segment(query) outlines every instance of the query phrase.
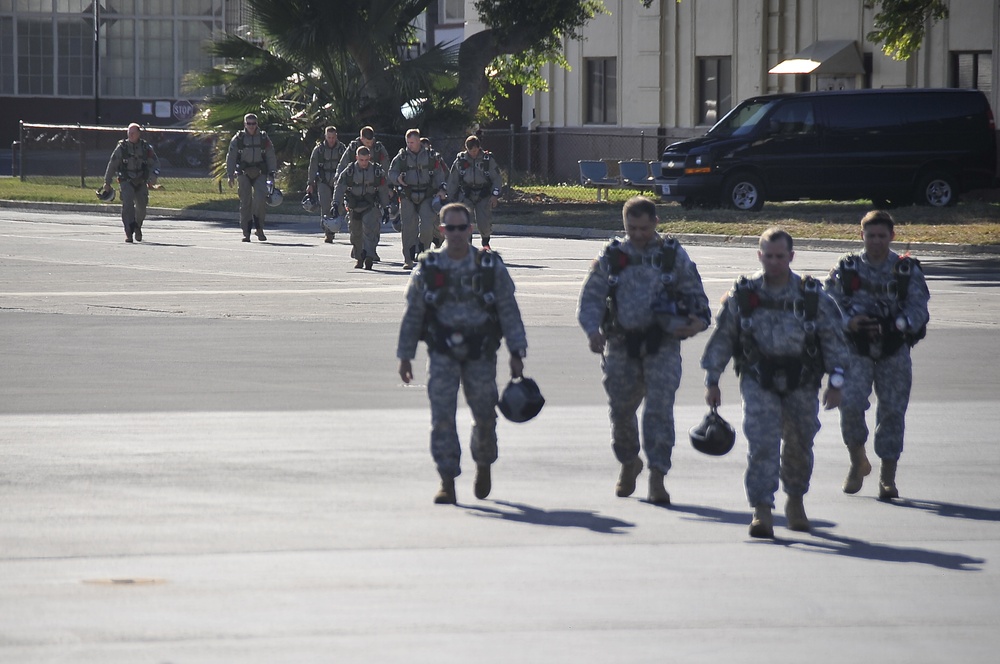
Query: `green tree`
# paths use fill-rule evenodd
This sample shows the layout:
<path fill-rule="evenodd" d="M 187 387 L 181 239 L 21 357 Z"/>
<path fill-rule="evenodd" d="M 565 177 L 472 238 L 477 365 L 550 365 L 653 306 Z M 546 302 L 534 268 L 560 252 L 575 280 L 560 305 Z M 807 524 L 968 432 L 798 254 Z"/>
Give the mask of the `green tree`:
<path fill-rule="evenodd" d="M 875 0 L 867 5 L 876 9 L 873 19 L 874 30 L 865 35 L 870 42 L 881 44 L 883 52 L 897 60 L 905 60 L 911 57 L 919 48 L 926 33 L 926 29 L 935 22 L 948 17 L 949 12 L 945 0 Z"/>
<path fill-rule="evenodd" d="M 409 126 L 466 115 L 454 101 L 457 69 L 457 46 L 434 46 L 413 57 L 409 50 L 418 42 L 412 21 L 431 0 L 247 0 L 254 19 L 246 34 L 227 34 L 208 44 L 209 53 L 226 61 L 222 65 L 191 75 L 186 83 L 192 88 L 217 87 L 223 91 L 208 98 L 194 126 L 227 137 L 241 126 L 244 113 L 258 112 L 287 171 L 293 172 L 292 184 L 297 184 L 294 170 L 303 167 L 313 144 L 319 140 L 324 125 L 333 123 L 350 131 L 371 123 L 381 134 L 398 133 Z M 400 107 L 414 99 L 424 100 L 422 118 L 405 118 Z"/>

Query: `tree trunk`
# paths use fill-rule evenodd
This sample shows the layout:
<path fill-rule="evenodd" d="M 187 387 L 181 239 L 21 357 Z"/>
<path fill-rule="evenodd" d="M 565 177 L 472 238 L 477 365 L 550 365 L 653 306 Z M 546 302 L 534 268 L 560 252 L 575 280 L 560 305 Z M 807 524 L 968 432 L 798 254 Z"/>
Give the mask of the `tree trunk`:
<path fill-rule="evenodd" d="M 466 107 L 472 115 L 477 115 L 481 101 L 489 89 L 489 79 L 486 72 L 487 67 L 497 56 L 517 53 L 527 50 L 532 44 L 531 39 L 523 32 L 518 36 L 506 40 L 501 44 L 497 43 L 492 30 L 485 30 L 469 37 L 462 42 L 459 49 L 459 71 L 458 92 Z"/>

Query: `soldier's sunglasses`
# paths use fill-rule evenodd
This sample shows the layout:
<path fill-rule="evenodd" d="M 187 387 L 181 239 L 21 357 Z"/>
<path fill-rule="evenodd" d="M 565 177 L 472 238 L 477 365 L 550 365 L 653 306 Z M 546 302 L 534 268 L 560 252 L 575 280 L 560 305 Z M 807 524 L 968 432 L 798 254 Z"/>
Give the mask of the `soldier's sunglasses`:
<path fill-rule="evenodd" d="M 446 231 L 451 232 L 460 231 L 464 231 L 469 228 L 469 224 L 461 224 L 455 225 L 449 224 L 445 224 L 444 227 Z"/>

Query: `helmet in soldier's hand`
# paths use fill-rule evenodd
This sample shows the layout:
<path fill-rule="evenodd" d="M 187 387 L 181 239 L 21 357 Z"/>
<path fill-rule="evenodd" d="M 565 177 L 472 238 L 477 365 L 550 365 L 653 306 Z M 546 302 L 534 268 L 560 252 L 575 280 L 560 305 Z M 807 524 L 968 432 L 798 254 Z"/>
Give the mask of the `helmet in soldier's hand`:
<path fill-rule="evenodd" d="M 104 202 L 110 202 L 114 201 L 116 196 L 116 192 L 114 188 L 109 188 L 107 191 L 102 188 L 95 191 L 98 199 Z"/>
<path fill-rule="evenodd" d="M 703 453 L 714 456 L 722 456 L 728 453 L 734 447 L 736 436 L 734 428 L 718 414 L 716 409 L 712 408 L 701 423 L 689 430 L 690 439 L 694 448 Z"/>
<path fill-rule="evenodd" d="M 527 422 L 536 416 L 541 410 L 545 401 L 536 382 L 529 378 L 511 379 L 504 390 L 498 405 L 501 412 L 509 421 L 520 423 Z"/>
<path fill-rule="evenodd" d="M 302 199 L 301 204 L 304 210 L 311 213 L 319 212 L 320 206 L 317 195 L 308 192 Z"/>
<path fill-rule="evenodd" d="M 275 187 L 268 193 L 266 201 L 268 206 L 276 207 L 281 205 L 283 201 L 283 194 L 279 188 Z"/>

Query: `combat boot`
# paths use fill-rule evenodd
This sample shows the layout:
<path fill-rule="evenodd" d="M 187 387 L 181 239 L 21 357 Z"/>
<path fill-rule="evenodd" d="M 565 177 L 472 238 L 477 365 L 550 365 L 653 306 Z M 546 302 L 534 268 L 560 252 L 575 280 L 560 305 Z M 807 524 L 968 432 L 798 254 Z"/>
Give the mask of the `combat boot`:
<path fill-rule="evenodd" d="M 872 467 L 866 455 L 864 445 L 858 446 L 849 446 L 848 449 L 851 460 L 851 466 L 848 474 L 843 484 L 843 492 L 849 494 L 856 494 L 862 487 L 863 479 L 871 473 Z"/>
<path fill-rule="evenodd" d="M 136 225 L 134 232 L 134 238 L 136 242 L 142 242 L 142 230 L 140 225 Z"/>
<path fill-rule="evenodd" d="M 626 497 L 631 496 L 635 489 L 636 485 L 636 480 L 643 467 L 643 461 L 637 456 L 634 460 L 622 464 L 622 466 L 616 487 L 616 495 L 619 497 Z"/>
<path fill-rule="evenodd" d="M 364 262 L 364 269 L 367 270 L 371 270 L 373 269 L 374 259 L 370 257 L 367 257 Z"/>
<path fill-rule="evenodd" d="M 787 522 L 787 526 L 790 530 L 804 532 L 809 532 L 810 528 L 810 523 L 804 509 L 803 496 L 798 496 L 788 495 L 785 507 L 785 514 Z"/>
<path fill-rule="evenodd" d="M 434 497 L 434 504 L 456 504 L 457 500 L 455 490 L 455 482 L 454 478 L 447 478 L 442 476 L 440 488 Z"/>
<path fill-rule="evenodd" d="M 664 486 L 664 473 L 650 467 L 649 476 L 649 487 L 647 501 L 653 504 L 668 506 L 670 503 L 670 496 Z"/>
<path fill-rule="evenodd" d="M 897 466 L 897 460 L 883 459 L 881 462 L 879 484 L 879 500 L 888 501 L 899 497 L 899 493 L 895 483 L 895 477 Z"/>
<path fill-rule="evenodd" d="M 474 494 L 477 499 L 483 499 L 487 498 L 491 491 L 491 467 L 487 464 L 477 464 L 477 471 L 474 483 Z"/>
<path fill-rule="evenodd" d="M 749 529 L 749 536 L 756 538 L 774 538 L 771 506 L 759 503 L 754 509 L 753 515 Z"/>

